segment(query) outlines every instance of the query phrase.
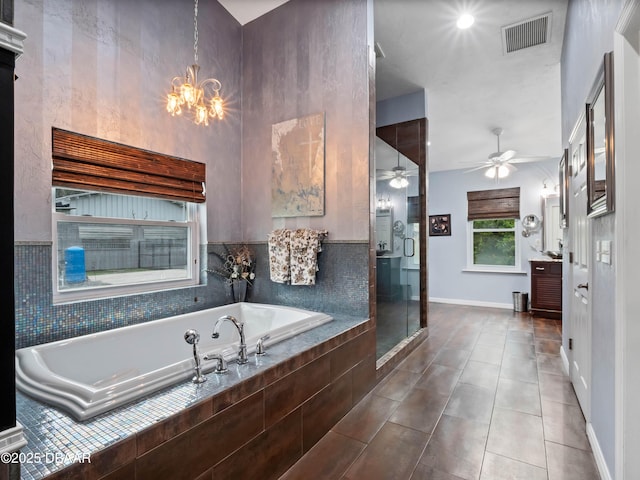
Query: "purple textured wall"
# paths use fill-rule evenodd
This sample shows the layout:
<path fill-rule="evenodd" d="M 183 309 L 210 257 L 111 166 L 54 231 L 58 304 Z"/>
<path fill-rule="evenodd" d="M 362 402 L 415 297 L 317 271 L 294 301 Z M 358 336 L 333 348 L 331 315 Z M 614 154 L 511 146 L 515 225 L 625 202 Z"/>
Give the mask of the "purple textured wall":
<path fill-rule="evenodd" d="M 329 240 L 352 240 L 367 241 L 369 233 L 369 90 L 367 44 L 367 0 L 292 0 L 243 27 L 243 70 L 242 81 L 243 103 L 243 167 L 243 240 L 248 241 L 266 241 L 269 231 L 278 228 L 316 228 L 329 230 Z M 325 111 L 325 216 L 315 217 L 271 218 L 271 124 Z"/>
<path fill-rule="evenodd" d="M 241 175 L 241 26 L 218 2 L 200 2 L 198 18 L 200 78 L 217 77 L 223 84 L 222 93 L 228 103 L 229 111 L 225 120 L 204 129 L 183 118 L 172 118 L 165 111 L 164 98 L 173 77 L 184 73 L 187 65 L 193 63 L 193 3 L 149 0 L 128 1 L 66 0 L 52 2 L 34 0 L 15 4 L 15 27 L 26 32 L 25 51 L 16 64 L 16 122 L 15 137 L 16 191 L 15 195 L 16 241 L 51 241 L 51 126 L 57 127 L 154 151 L 207 163 L 207 224 L 209 241 L 234 241 L 241 237 L 239 214 Z"/>

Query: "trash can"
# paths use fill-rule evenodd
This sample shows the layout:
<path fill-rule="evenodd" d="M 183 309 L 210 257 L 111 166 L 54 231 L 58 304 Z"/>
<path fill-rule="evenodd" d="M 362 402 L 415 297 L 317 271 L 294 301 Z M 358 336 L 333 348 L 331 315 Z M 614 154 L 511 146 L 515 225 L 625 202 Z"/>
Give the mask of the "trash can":
<path fill-rule="evenodd" d="M 512 293 L 513 297 L 514 311 L 517 312 L 528 312 L 528 293 L 514 291 Z"/>
<path fill-rule="evenodd" d="M 65 281 L 68 283 L 78 283 L 86 281 L 85 253 L 84 248 L 75 246 L 65 249 Z"/>

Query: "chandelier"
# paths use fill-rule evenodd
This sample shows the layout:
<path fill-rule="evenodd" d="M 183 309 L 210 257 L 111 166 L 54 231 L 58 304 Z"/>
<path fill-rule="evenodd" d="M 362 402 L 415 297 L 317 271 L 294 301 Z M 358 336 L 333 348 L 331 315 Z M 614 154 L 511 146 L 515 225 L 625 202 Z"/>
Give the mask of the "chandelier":
<path fill-rule="evenodd" d="M 171 90 L 167 95 L 167 101 L 166 110 L 173 116 L 182 115 L 184 105 L 189 111 L 193 111 L 193 120 L 195 124 L 208 126 L 210 119 L 222 119 L 224 115 L 224 103 L 219 93 L 222 86 L 220 81 L 214 78 L 208 78 L 199 83 L 197 78 L 199 69 L 198 60 L 198 28 L 197 24 L 198 6 L 198 0 L 195 0 L 194 7 L 194 64 L 187 67 L 185 75 L 174 77 L 171 82 Z"/>

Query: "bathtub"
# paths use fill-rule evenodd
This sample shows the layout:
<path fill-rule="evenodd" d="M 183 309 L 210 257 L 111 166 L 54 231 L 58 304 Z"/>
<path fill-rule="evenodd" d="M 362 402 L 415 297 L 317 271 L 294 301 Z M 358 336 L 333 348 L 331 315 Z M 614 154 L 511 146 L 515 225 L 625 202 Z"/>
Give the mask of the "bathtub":
<path fill-rule="evenodd" d="M 263 343 L 266 347 L 332 320 L 327 314 L 290 307 L 242 302 L 139 324 L 16 350 L 16 385 L 19 390 L 41 401 L 61 408 L 78 420 L 83 421 L 153 392 L 180 382 L 190 381 L 194 374 L 194 362 L 191 345 L 185 343 L 184 334 L 189 328 L 200 332 L 199 351 L 201 357 L 210 354 L 221 354 L 229 362 L 238 356 L 239 334 L 231 322 L 223 322 L 218 339 L 211 338 L 215 320 L 224 315 L 231 315 L 243 322 L 248 353 L 255 352 L 258 340 L 269 333 L 270 338 Z M 208 373 L 215 368 L 217 361 L 202 361 L 203 372 Z"/>

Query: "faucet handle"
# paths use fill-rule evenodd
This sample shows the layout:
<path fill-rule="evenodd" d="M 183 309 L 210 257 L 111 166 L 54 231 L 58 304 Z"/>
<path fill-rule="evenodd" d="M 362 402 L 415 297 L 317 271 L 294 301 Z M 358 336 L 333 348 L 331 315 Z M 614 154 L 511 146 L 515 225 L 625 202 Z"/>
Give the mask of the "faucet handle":
<path fill-rule="evenodd" d="M 256 349 L 256 354 L 259 355 L 265 355 L 266 353 L 264 346 L 264 342 L 269 339 L 270 339 L 270 334 L 268 334 L 258 339 Z"/>
<path fill-rule="evenodd" d="M 227 362 L 221 354 L 207 354 L 202 358 L 205 360 L 217 360 L 217 364 L 214 372 L 217 374 L 223 374 L 228 372 Z"/>

